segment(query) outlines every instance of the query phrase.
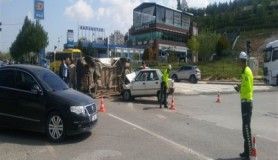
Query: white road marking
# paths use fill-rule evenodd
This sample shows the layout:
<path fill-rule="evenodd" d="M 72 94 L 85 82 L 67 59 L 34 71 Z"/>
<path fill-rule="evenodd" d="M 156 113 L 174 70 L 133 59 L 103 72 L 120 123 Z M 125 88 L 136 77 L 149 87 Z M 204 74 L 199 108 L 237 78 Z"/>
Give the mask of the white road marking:
<path fill-rule="evenodd" d="M 185 146 L 168 139 L 160 135 L 146 129 L 140 126 L 123 119 L 110 113 L 108 113 L 108 115 L 127 124 L 139 129 L 159 139 L 172 145 L 186 153 L 187 153 L 191 154 L 195 156 L 199 159 L 206 160 L 213 160 L 212 158 L 206 157 L 206 156 L 191 149 Z"/>

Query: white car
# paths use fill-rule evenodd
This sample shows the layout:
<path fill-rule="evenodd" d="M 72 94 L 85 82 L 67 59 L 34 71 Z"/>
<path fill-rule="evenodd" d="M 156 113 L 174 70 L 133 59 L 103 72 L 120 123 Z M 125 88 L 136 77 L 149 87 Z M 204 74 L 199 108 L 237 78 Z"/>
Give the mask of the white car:
<path fill-rule="evenodd" d="M 159 102 L 160 102 L 161 96 L 163 94 L 160 94 L 162 78 L 162 74 L 160 70 L 158 69 L 143 69 L 136 72 L 126 75 L 127 80 L 129 81 L 127 83 L 123 84 L 123 89 L 122 93 L 121 93 L 124 100 L 127 101 L 131 100 L 135 97 L 140 97 L 157 96 Z M 174 92 L 174 81 L 171 79 L 169 79 L 169 86 L 168 93 L 171 94 Z"/>

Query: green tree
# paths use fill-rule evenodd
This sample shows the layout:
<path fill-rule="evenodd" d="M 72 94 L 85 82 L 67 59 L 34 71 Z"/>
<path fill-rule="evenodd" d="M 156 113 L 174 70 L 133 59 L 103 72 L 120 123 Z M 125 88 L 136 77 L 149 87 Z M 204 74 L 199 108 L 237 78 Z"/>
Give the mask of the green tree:
<path fill-rule="evenodd" d="M 198 57 L 200 60 L 205 61 L 209 60 L 209 57 L 215 52 L 215 48 L 218 40 L 220 36 L 220 35 L 214 32 L 204 31 L 206 32 L 201 32 L 197 37 L 197 41 L 199 42 Z"/>
<path fill-rule="evenodd" d="M 198 41 L 196 36 L 192 36 L 188 41 L 187 44 L 193 55 L 197 57 L 198 60 L 198 53 L 200 45 Z"/>
<path fill-rule="evenodd" d="M 228 40 L 226 36 L 222 35 L 218 40 L 216 45 L 216 49 L 214 50 L 216 50 L 216 54 L 218 58 L 224 57 L 225 56 L 224 51 L 228 49 L 230 45 Z"/>
<path fill-rule="evenodd" d="M 28 61 L 30 62 L 31 56 L 30 52 L 37 53 L 41 50 L 39 49 L 45 48 L 48 44 L 48 36 L 46 32 L 40 24 L 38 23 L 31 22 L 28 18 L 29 17 L 25 17 L 24 23 L 18 35 L 17 35 L 16 39 L 12 44 L 10 48 L 10 51 L 11 55 L 15 60 Z M 37 54 L 34 56 L 38 56 Z"/>

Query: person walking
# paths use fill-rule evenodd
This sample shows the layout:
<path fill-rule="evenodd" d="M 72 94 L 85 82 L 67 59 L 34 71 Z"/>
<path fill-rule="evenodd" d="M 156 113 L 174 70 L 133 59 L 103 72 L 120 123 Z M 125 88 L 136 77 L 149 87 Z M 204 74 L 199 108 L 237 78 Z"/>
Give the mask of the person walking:
<path fill-rule="evenodd" d="M 69 71 L 69 86 L 74 89 L 76 89 L 76 66 L 74 61 L 72 60 L 70 60 Z"/>
<path fill-rule="evenodd" d="M 242 69 L 241 78 L 241 84 L 236 86 L 235 88 L 240 94 L 241 103 L 242 123 L 242 128 L 244 143 L 244 152 L 239 154 L 244 160 L 250 160 L 250 156 L 252 148 L 252 143 L 251 124 L 251 120 L 253 104 L 252 102 L 253 100 L 253 75 L 251 70 L 247 65 L 248 56 L 245 52 L 241 52 L 239 56 L 240 61 L 240 65 Z"/>
<path fill-rule="evenodd" d="M 69 78 L 69 71 L 68 67 L 66 63 L 66 60 L 62 60 L 60 67 L 59 74 L 60 76 L 65 82 L 66 83 L 68 84 L 69 80 L 68 82 Z"/>
<path fill-rule="evenodd" d="M 160 95 L 161 93 L 160 98 L 161 96 L 160 104 L 160 108 L 162 108 L 162 104 L 164 104 L 164 108 L 168 108 L 168 101 L 167 103 L 168 95 L 167 93 L 169 85 L 168 82 L 170 77 L 170 73 L 172 66 L 169 64 L 167 69 L 164 70 L 162 76 L 161 90 Z"/>

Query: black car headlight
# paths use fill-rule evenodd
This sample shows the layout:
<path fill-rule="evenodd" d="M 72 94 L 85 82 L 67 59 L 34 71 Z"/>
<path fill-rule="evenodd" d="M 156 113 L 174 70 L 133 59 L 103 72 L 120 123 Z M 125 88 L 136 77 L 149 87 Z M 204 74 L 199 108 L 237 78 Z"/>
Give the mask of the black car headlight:
<path fill-rule="evenodd" d="M 79 115 L 86 115 L 86 110 L 85 106 L 71 106 L 70 109 L 71 112 L 76 114 Z"/>

